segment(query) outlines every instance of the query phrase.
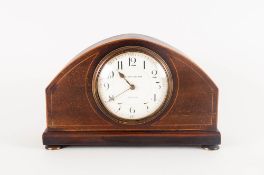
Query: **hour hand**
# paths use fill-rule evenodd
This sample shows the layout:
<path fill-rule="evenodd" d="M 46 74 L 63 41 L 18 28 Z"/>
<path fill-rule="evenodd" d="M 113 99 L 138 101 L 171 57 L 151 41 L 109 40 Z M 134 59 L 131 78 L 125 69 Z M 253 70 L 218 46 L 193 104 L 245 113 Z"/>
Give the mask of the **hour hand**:
<path fill-rule="evenodd" d="M 119 72 L 118 71 L 120 78 L 125 78 L 125 75 L 123 73 Z"/>
<path fill-rule="evenodd" d="M 128 84 L 129 84 L 131 90 L 134 90 L 135 88 L 136 87 L 132 84 L 126 79 L 124 74 L 120 72 L 118 72 L 121 79 L 122 77 L 127 83 Z"/>

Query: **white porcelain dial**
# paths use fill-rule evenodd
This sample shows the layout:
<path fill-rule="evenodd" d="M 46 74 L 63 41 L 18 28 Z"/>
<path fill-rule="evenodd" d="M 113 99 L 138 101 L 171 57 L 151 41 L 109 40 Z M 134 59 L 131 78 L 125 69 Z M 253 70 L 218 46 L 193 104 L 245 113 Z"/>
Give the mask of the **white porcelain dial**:
<path fill-rule="evenodd" d="M 164 66 L 164 64 L 148 54 L 137 51 L 126 51 L 112 57 L 104 64 L 102 66 L 97 77 L 97 87 L 98 95 L 102 104 L 108 112 L 122 119 L 133 120 L 143 119 L 159 111 L 164 103 L 168 94 L 169 83 L 168 72 Z"/>

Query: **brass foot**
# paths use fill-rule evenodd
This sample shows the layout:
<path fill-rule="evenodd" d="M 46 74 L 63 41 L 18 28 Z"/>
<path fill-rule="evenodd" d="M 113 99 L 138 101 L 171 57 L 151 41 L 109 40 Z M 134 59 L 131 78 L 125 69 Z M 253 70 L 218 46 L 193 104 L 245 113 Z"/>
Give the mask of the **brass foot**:
<path fill-rule="evenodd" d="M 219 149 L 219 145 L 202 145 L 201 148 L 208 150 L 218 150 Z"/>
<path fill-rule="evenodd" d="M 56 145 L 47 145 L 46 144 L 45 149 L 50 150 L 59 150 L 63 147 L 62 146 Z"/>

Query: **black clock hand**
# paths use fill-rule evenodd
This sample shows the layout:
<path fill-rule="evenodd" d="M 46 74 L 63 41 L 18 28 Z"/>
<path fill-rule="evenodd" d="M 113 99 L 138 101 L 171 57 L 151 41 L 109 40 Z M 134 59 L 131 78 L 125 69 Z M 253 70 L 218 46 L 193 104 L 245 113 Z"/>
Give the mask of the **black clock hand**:
<path fill-rule="evenodd" d="M 126 79 L 124 74 L 120 72 L 118 72 L 121 79 L 122 77 L 130 86 L 131 90 L 134 90 L 135 88 L 136 87 L 132 84 Z"/>

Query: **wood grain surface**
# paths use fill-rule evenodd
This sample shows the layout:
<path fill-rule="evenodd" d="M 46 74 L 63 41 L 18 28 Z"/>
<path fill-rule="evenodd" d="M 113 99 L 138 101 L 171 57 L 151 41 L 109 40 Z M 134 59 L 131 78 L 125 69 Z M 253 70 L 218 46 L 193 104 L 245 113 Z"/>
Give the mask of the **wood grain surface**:
<path fill-rule="evenodd" d="M 43 144 L 46 145 L 215 145 L 220 144 L 220 134 L 217 128 L 217 115 L 218 89 L 211 79 L 196 65 L 185 56 L 175 49 L 168 45 L 158 40 L 142 35 L 120 35 L 100 42 L 90 47 L 82 52 L 77 56 L 59 73 L 49 85 L 46 90 L 47 128 L 43 134 Z M 156 118 L 149 122 L 137 125 L 125 125 L 115 122 L 104 115 L 95 102 L 92 91 L 92 85 L 93 75 L 98 64 L 109 52 L 124 46 L 140 46 L 152 50 L 162 57 L 169 67 L 173 78 L 173 89 L 172 96 L 165 110 Z"/>

